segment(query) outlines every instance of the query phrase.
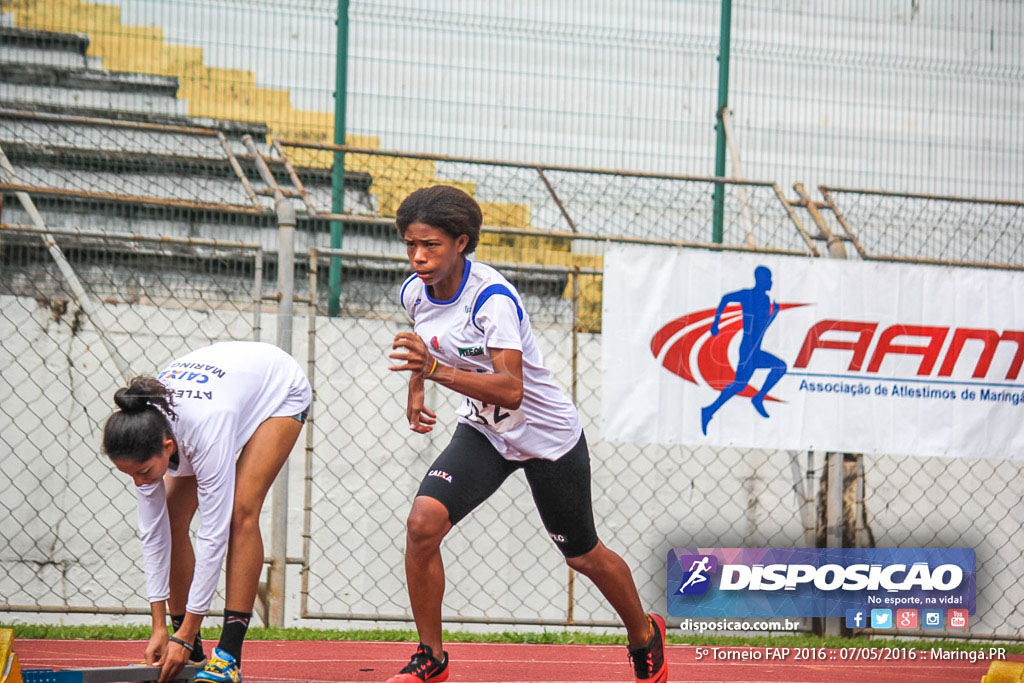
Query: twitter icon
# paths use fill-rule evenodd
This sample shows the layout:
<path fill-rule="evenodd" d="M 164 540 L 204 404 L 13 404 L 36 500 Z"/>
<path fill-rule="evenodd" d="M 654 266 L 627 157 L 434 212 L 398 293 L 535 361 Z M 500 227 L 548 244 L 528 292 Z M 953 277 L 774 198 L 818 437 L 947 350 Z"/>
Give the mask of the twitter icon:
<path fill-rule="evenodd" d="M 892 609 L 872 609 L 870 615 L 871 623 L 871 627 L 875 629 L 890 629 L 894 628 L 892 620 Z"/>

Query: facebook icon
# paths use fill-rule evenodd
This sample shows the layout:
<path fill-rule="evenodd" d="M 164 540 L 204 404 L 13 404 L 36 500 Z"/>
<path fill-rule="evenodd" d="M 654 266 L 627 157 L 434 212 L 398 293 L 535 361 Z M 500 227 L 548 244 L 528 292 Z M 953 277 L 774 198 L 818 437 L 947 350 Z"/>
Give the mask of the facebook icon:
<path fill-rule="evenodd" d="M 865 610 L 861 609 L 848 609 L 846 612 L 845 624 L 847 628 L 856 628 L 858 629 L 866 627 L 866 621 Z"/>

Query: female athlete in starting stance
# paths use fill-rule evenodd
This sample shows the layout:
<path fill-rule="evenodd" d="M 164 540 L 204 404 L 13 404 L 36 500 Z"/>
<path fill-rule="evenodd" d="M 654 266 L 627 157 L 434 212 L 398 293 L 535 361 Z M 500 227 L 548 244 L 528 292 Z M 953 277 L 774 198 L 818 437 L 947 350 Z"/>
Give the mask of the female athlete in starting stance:
<path fill-rule="evenodd" d="M 407 521 L 406 573 L 412 610 L 421 642 L 408 665 L 387 683 L 415 683 L 448 679 L 448 654 L 442 651 L 441 606 L 445 583 L 440 544 L 447 532 L 495 491 L 514 470 L 523 469 L 544 526 L 570 566 L 593 581 L 624 622 L 637 681 L 663 683 L 668 679 L 664 651 L 665 622 L 659 615 L 645 614 L 626 562 L 599 541 L 592 513 L 589 454 L 576 406 L 558 389 L 544 365 L 518 292 L 500 273 L 488 266 L 468 259 L 478 242 L 482 218 L 480 207 L 469 195 L 453 187 L 437 186 L 414 191 L 399 207 L 396 219 L 414 274 L 404 282 L 400 294 L 401 304 L 414 323 L 414 331 L 400 333 L 394 337 L 391 370 L 410 372 L 407 412 L 411 430 L 426 434 L 436 422 L 436 414 L 423 405 L 425 380 L 436 382 L 465 397 L 454 437 L 424 476 Z"/>
<path fill-rule="evenodd" d="M 255 342 L 225 342 L 199 349 L 171 363 L 154 377 L 138 377 L 115 393 L 114 400 L 119 409 L 105 422 L 102 449 L 120 471 L 132 477 L 136 487 L 139 529 L 154 631 L 145 653 L 146 664 L 162 666 L 160 682 L 171 681 L 188 661 L 199 663 L 205 660 L 199 633 L 201 621 L 210 608 L 226 551 L 227 557 L 224 625 L 219 644 L 196 680 L 239 682 L 242 644 L 252 611 L 264 557 L 258 518 L 265 496 L 297 440 L 312 398 L 310 385 L 297 361 L 277 346 Z M 202 512 L 195 552 L 189 537 L 189 526 L 197 508 Z M 169 639 L 166 622 L 168 610 L 175 632 Z"/>

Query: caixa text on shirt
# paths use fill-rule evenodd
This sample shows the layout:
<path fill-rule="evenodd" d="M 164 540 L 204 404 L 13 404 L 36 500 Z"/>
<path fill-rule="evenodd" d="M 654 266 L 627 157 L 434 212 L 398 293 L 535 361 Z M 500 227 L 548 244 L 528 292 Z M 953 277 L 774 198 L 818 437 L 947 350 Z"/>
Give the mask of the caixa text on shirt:
<path fill-rule="evenodd" d="M 158 374 L 157 379 L 162 381 L 167 380 L 187 381 L 202 384 L 210 381 L 211 375 L 217 378 L 223 378 L 227 373 L 217 366 L 206 364 L 186 362 L 176 362 L 169 365 Z"/>

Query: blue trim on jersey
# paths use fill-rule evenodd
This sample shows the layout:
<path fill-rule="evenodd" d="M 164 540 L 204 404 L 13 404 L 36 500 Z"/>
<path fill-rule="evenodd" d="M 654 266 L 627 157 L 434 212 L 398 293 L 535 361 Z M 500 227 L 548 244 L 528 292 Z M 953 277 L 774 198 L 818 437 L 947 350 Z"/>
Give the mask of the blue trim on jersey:
<path fill-rule="evenodd" d="M 474 325 L 479 329 L 475 322 L 478 311 L 489 298 L 495 295 L 502 295 L 507 296 L 512 300 L 516 307 L 518 315 L 519 321 L 522 322 L 524 314 L 522 309 L 519 303 L 508 288 L 503 284 L 497 283 L 484 288 L 479 294 L 473 308 L 471 319 Z"/>
<path fill-rule="evenodd" d="M 407 288 L 412 282 L 419 277 L 414 273 L 405 281 L 400 291 L 400 305 L 405 309 L 404 299 L 404 295 Z"/>
<path fill-rule="evenodd" d="M 430 302 L 439 305 L 446 305 L 455 302 L 461 295 L 465 287 L 468 280 L 472 263 L 469 259 L 465 259 L 465 264 L 464 271 L 461 282 L 457 291 L 449 300 L 438 300 L 433 298 L 429 292 L 429 287 L 425 287 L 424 290 L 425 294 Z"/>

